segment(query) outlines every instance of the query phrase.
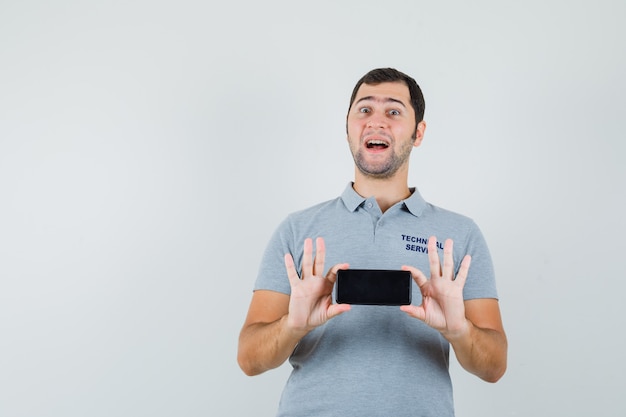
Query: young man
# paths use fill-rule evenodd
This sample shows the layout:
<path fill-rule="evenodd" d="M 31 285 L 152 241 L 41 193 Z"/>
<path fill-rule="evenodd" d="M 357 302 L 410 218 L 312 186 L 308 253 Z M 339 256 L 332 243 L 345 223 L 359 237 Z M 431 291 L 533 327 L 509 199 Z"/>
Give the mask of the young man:
<path fill-rule="evenodd" d="M 354 88 L 347 117 L 347 140 L 355 162 L 355 177 L 340 197 L 288 216 L 275 232 L 265 252 L 247 317 L 240 334 L 238 361 L 245 374 L 255 375 L 279 366 L 288 358 L 294 369 L 282 394 L 278 416 L 454 416 L 452 389 L 448 368 L 450 344 L 460 364 L 468 371 L 487 381 L 496 382 L 506 370 L 507 343 L 501 320 L 491 259 L 480 230 L 471 219 L 434 206 L 424 201 L 417 190 L 408 187 L 409 156 L 412 150 L 421 144 L 426 126 L 423 120 L 424 102 L 421 91 L 414 79 L 394 69 L 373 69 L 361 79 Z M 338 269 L 367 269 L 401 269 L 410 271 L 413 277 L 413 304 L 401 306 L 370 306 L 333 303 L 333 291 Z"/>

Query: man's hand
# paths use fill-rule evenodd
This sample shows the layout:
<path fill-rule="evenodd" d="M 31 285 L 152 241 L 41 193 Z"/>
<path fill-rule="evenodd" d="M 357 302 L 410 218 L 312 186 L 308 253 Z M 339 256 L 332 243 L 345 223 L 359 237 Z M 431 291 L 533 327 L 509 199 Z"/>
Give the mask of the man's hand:
<path fill-rule="evenodd" d="M 308 332 L 332 318 L 350 309 L 350 304 L 332 304 L 332 292 L 338 269 L 348 268 L 348 264 L 339 264 L 332 267 L 325 277 L 321 275 L 324 271 L 325 247 L 323 239 L 319 237 L 316 242 L 316 253 L 313 259 L 313 243 L 311 239 L 305 239 L 304 246 L 301 279 L 297 272 L 291 255 L 285 255 L 285 265 L 291 288 L 291 295 L 268 290 L 258 290 L 254 292 L 246 320 L 239 336 L 238 362 L 243 371 L 248 375 L 256 375 L 279 366 L 289 357 L 298 343 Z"/>
<path fill-rule="evenodd" d="M 467 332 L 469 324 L 466 318 L 463 296 L 463 289 L 467 276 L 471 260 L 469 255 L 464 256 L 456 278 L 454 274 L 453 247 L 453 240 L 447 239 L 444 244 L 444 252 L 443 267 L 441 266 L 438 254 L 436 237 L 430 236 L 428 243 L 428 253 L 430 268 L 430 280 L 419 269 L 409 266 L 403 266 L 402 269 L 410 271 L 422 294 L 423 300 L 420 306 L 407 305 L 400 308 L 404 312 L 423 321 L 430 326 L 441 332 L 445 337 L 449 339 Z"/>
<path fill-rule="evenodd" d="M 471 259 L 469 255 L 464 256 L 456 277 L 454 277 L 453 242 L 449 239 L 444 242 L 444 256 L 442 268 L 438 256 L 435 237 L 429 237 L 428 252 L 430 268 L 430 280 L 419 269 L 403 265 L 403 269 L 410 271 L 422 294 L 423 300 L 420 306 L 402 306 L 401 309 L 408 314 L 423 321 L 440 332 L 452 345 L 458 360 L 463 368 L 489 382 L 495 382 L 500 379 L 506 370 L 507 358 L 507 341 L 503 328 L 497 299 L 483 299 L 463 300 L 463 291 L 470 265 Z"/>
<path fill-rule="evenodd" d="M 330 319 L 350 309 L 350 304 L 332 304 L 332 293 L 338 270 L 348 268 L 348 264 L 339 264 L 332 267 L 325 277 L 321 275 L 324 271 L 325 255 L 325 244 L 320 236 L 316 240 L 316 251 L 315 258 L 313 258 L 313 243 L 311 238 L 305 239 L 301 277 L 296 271 L 293 259 L 290 254 L 285 254 L 285 264 L 291 288 L 291 294 L 289 304 L 289 312 L 287 318 L 287 326 L 293 330 L 307 332 L 323 324 Z"/>

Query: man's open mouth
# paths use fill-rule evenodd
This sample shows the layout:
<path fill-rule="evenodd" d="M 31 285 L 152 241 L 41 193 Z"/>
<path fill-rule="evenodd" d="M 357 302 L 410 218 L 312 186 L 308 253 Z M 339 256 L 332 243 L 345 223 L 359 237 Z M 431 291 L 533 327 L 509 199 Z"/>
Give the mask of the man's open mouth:
<path fill-rule="evenodd" d="M 385 149 L 389 146 L 385 141 L 381 140 L 371 139 L 373 140 L 368 140 L 366 143 L 366 147 L 369 149 Z"/>

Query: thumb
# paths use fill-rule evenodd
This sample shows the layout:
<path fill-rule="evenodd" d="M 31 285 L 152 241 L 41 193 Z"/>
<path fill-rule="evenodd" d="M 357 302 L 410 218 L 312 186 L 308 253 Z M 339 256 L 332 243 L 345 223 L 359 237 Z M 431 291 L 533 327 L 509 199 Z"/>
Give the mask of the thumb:
<path fill-rule="evenodd" d="M 331 304 L 327 310 L 327 315 L 328 319 L 330 319 L 350 310 L 352 305 L 348 304 Z"/>
<path fill-rule="evenodd" d="M 401 311 L 405 312 L 406 313 L 410 316 L 418 319 L 422 321 L 424 321 L 426 316 L 423 306 L 407 305 L 402 305 L 404 306 L 400 306 Z"/>

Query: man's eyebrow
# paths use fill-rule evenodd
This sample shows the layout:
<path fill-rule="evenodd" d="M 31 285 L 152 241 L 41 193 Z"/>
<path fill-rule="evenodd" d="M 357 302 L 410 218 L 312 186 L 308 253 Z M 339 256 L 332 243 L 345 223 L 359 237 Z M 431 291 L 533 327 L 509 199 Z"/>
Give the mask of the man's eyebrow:
<path fill-rule="evenodd" d="M 379 98 L 374 96 L 366 96 L 359 99 L 354 103 L 357 104 L 363 101 L 370 101 L 387 102 L 391 102 L 400 104 L 402 107 L 406 108 L 405 104 L 400 100 L 392 98 L 392 97 Z"/>

